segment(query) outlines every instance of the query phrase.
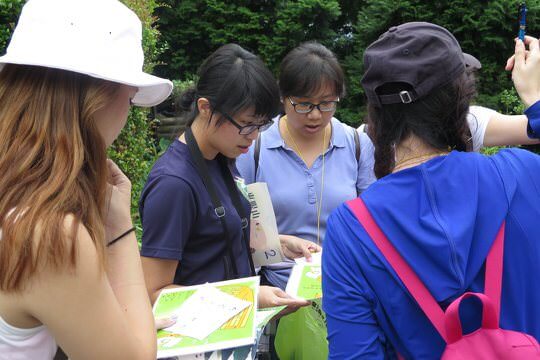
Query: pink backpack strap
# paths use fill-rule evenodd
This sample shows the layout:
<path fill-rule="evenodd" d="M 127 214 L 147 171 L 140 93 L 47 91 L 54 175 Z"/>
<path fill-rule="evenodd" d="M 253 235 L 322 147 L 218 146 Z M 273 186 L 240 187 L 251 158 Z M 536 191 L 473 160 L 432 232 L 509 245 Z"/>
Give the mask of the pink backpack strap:
<path fill-rule="evenodd" d="M 386 258 L 405 286 L 446 343 L 447 338 L 443 311 L 437 302 L 416 274 L 386 237 L 373 218 L 361 198 L 358 198 L 347 202 L 347 204 L 385 258 Z"/>
<path fill-rule="evenodd" d="M 486 261 L 485 284 L 484 292 L 494 305 L 496 317 L 497 327 L 499 324 L 502 288 L 503 272 L 504 240 L 505 222 L 504 220 L 497 234 L 493 244 L 488 254 Z"/>
<path fill-rule="evenodd" d="M 361 198 L 358 198 L 347 202 L 347 204 L 357 219 L 362 225 L 370 237 L 394 270 L 405 286 L 446 343 L 448 343 L 448 338 L 446 332 L 444 316 L 444 312 L 414 271 L 403 258 L 382 231 L 375 221 Z M 502 266 L 504 242 L 504 227 L 505 223 L 503 222 L 486 260 L 485 291 L 486 295 L 490 298 L 495 306 L 496 313 L 499 314 L 500 310 L 500 301 L 502 281 Z"/>

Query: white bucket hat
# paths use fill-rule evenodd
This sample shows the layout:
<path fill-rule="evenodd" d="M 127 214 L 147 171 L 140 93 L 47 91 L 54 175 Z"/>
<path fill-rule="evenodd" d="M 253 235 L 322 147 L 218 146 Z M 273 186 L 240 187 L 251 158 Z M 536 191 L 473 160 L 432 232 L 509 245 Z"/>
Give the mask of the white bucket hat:
<path fill-rule="evenodd" d="M 0 69 L 7 63 L 40 66 L 67 70 L 118 83 L 133 86 L 139 89 L 132 100 L 135 105 L 144 106 L 151 106 L 159 104 L 169 96 L 173 86 L 170 81 L 146 73 L 142 70 L 144 58 L 141 42 L 142 29 L 140 20 L 131 10 L 117 0 L 29 0 L 24 6 L 5 56 L 0 57 Z"/>

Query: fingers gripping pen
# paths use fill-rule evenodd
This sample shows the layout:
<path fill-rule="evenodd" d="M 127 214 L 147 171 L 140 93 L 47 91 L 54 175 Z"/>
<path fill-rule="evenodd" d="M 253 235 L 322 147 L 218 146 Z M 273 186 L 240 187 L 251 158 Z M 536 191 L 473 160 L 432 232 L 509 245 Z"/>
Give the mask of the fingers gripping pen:
<path fill-rule="evenodd" d="M 524 2 L 520 4 L 519 9 L 519 15 L 518 19 L 519 23 L 519 27 L 518 38 L 523 41 L 525 36 L 526 30 L 526 20 L 527 8 L 525 2 Z"/>

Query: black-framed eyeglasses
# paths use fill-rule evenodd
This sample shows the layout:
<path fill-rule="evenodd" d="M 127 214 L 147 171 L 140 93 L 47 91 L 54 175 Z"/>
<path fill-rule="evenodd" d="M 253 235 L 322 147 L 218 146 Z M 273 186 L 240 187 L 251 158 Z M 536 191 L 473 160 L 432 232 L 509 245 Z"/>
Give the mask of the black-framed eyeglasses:
<path fill-rule="evenodd" d="M 287 97 L 289 101 L 293 107 L 295 111 L 300 114 L 306 114 L 311 112 L 315 107 L 321 112 L 330 112 L 336 110 L 339 99 L 331 101 L 323 101 L 318 104 L 314 104 L 309 102 L 301 102 L 297 103 L 293 102 L 291 98 Z"/>
<path fill-rule="evenodd" d="M 248 135 L 252 133 L 257 130 L 260 132 L 264 131 L 270 127 L 273 123 L 273 120 L 269 119 L 264 122 L 261 124 L 251 124 L 243 126 L 239 124 L 229 115 L 224 112 L 219 112 L 233 125 L 239 130 L 239 134 L 242 135 Z"/>

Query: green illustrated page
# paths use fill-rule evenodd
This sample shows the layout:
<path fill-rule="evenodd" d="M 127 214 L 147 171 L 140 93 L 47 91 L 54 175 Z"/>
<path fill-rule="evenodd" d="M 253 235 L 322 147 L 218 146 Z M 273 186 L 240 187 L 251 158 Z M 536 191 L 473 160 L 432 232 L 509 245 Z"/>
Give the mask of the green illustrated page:
<path fill-rule="evenodd" d="M 165 330 L 159 330 L 157 334 L 158 352 L 158 358 L 208 352 L 218 350 L 253 344 L 256 336 L 256 312 L 259 283 L 259 277 L 245 278 L 194 286 L 163 290 L 155 303 L 153 311 L 156 318 L 165 318 L 170 317 L 202 286 L 212 286 L 219 290 L 242 300 L 250 302 L 249 306 L 227 321 L 220 327 L 205 338 L 201 340 Z"/>
<path fill-rule="evenodd" d="M 295 297 L 307 300 L 322 299 L 322 273 L 320 264 L 302 263 L 294 266 L 285 291 L 292 296 Z"/>

